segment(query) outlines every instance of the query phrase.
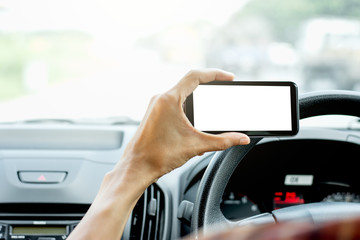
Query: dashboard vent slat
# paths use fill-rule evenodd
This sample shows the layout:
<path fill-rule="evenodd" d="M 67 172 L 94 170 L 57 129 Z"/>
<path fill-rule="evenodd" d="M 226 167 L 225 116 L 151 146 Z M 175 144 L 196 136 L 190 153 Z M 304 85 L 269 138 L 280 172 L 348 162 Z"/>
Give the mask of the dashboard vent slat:
<path fill-rule="evenodd" d="M 136 239 L 147 240 L 145 239 L 153 240 L 162 239 L 163 231 L 164 231 L 163 226 L 164 219 L 163 219 L 165 215 L 164 211 L 164 196 L 161 190 L 154 184 L 147 189 L 143 195 L 139 200 L 134 209 L 132 214 L 130 235 L 130 239 Z"/>

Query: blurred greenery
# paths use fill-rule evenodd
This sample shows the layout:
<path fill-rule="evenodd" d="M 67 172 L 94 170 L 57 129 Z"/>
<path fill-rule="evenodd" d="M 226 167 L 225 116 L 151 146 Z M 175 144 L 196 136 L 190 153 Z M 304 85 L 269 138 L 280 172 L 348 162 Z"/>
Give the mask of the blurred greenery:
<path fill-rule="evenodd" d="M 298 35 L 298 30 L 302 22 L 307 19 L 320 16 L 325 17 L 343 17 L 347 18 L 360 19 L 360 0 L 282 0 L 251 0 L 233 17 L 235 21 L 245 17 L 254 16 L 262 17 L 272 24 L 272 29 L 275 40 L 293 43 L 295 42 Z"/>
<path fill-rule="evenodd" d="M 89 52 L 89 48 L 92 40 L 91 36 L 80 32 L 66 31 L 62 32 L 47 32 L 25 33 L 15 32 L 17 33 L 0 32 L 0 100 L 3 100 L 26 94 L 26 90 L 23 81 L 24 67 L 33 61 L 39 61 L 46 64 L 48 71 L 48 80 L 50 84 L 76 77 L 83 74 L 86 70 L 87 63 L 90 59 Z"/>
<path fill-rule="evenodd" d="M 49 84 L 65 81 L 85 76 L 94 64 L 100 62 L 92 54 L 91 50 L 93 39 L 90 35 L 75 31 L 62 31 L 53 32 L 49 31 L 28 33 L 20 32 L 0 32 L 0 101 L 27 94 L 27 90 L 24 83 L 24 69 L 32 62 L 40 62 L 46 64 Z M 253 43 L 260 40 L 266 42 L 277 41 L 295 44 L 299 36 L 299 27 L 304 20 L 315 17 L 342 17 L 360 19 L 360 0 L 251 0 L 231 18 L 228 24 L 215 33 L 215 38 L 209 41 L 210 50 L 215 51 L 222 46 L 235 45 L 243 40 Z M 169 41 L 165 44 L 175 44 Z M 218 62 L 212 65 L 219 66 Z M 189 48 L 185 44 L 184 48 Z M 152 47 L 156 48 L 153 43 Z"/>

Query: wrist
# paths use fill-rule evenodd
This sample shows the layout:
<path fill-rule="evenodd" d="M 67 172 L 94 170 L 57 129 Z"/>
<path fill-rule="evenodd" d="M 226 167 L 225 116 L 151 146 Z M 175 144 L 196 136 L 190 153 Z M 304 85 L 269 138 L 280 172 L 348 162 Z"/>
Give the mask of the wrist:
<path fill-rule="evenodd" d="M 135 183 L 141 187 L 145 190 L 148 186 L 155 182 L 159 177 L 163 175 L 162 171 L 164 166 L 161 163 L 163 158 L 160 153 L 159 155 L 157 150 L 153 149 L 154 150 L 144 148 L 142 145 L 135 142 L 128 145 L 121 159 L 114 168 L 112 172 L 121 172 L 122 176 L 125 176 L 126 180 L 132 183 Z M 120 174 L 115 173 L 115 175 L 120 175 Z"/>
<path fill-rule="evenodd" d="M 130 203 L 137 200 L 143 193 L 146 189 L 152 182 L 148 180 L 146 180 L 144 176 L 137 173 L 131 169 L 126 169 L 120 168 L 122 169 L 114 169 L 107 173 L 104 178 L 99 192 L 101 197 L 104 194 L 103 198 L 111 199 L 115 201 L 119 201 L 126 202 Z"/>

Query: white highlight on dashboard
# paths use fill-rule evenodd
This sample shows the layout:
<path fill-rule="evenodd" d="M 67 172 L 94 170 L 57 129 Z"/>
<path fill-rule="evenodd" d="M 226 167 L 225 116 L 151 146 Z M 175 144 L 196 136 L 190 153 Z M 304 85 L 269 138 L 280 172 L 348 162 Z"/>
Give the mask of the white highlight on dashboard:
<path fill-rule="evenodd" d="M 313 183 L 313 175 L 290 175 L 290 174 L 285 176 L 285 180 L 284 184 L 287 185 L 308 186 L 311 186 Z"/>

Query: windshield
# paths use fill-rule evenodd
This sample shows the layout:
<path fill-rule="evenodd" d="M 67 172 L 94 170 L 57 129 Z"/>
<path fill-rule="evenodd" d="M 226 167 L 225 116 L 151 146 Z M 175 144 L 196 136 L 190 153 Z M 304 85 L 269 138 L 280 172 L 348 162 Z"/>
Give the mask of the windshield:
<path fill-rule="evenodd" d="M 360 20 L 359 16 L 360 2 L 353 0 L 293 0 L 289 1 L 273 0 L 246 0 L 200 1 L 180 0 L 175 1 L 159 0 L 148 1 L 144 0 L 125 1 L 113 0 L 0 0 L 0 121 L 17 121 L 33 119 L 61 119 L 126 117 L 135 120 L 141 120 L 151 96 L 171 88 L 190 68 L 216 67 L 233 72 L 238 80 L 284 80 L 297 82 L 300 92 L 329 89 L 360 90 Z"/>

